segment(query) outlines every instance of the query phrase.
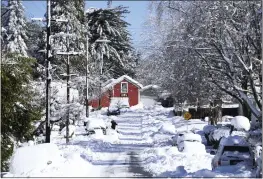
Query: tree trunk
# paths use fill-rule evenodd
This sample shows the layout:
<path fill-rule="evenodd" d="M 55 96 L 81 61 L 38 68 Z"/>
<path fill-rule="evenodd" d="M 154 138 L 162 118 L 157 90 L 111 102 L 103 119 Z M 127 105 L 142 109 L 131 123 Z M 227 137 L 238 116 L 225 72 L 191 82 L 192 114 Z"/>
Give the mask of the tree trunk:
<path fill-rule="evenodd" d="M 247 117 L 251 122 L 251 111 L 249 107 L 246 103 L 247 102 L 243 102 L 242 105 L 243 116 Z"/>

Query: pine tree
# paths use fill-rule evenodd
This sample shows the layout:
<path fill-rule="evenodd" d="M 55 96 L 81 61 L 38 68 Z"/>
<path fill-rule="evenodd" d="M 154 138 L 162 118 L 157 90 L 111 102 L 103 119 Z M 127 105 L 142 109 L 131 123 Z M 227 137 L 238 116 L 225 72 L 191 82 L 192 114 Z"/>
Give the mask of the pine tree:
<path fill-rule="evenodd" d="M 132 70 L 135 64 L 135 58 L 133 55 L 133 50 L 131 42 L 131 36 L 126 28 L 131 25 L 121 18 L 123 18 L 125 14 L 129 13 L 126 7 L 120 6 L 110 9 L 96 9 L 94 10 L 90 9 L 86 12 L 87 24 L 89 28 L 90 38 L 90 52 L 92 55 L 94 61 L 100 61 L 103 55 L 104 66 L 103 67 L 104 75 L 110 77 L 118 77 L 124 74 L 132 74 Z M 110 41 L 109 43 L 95 43 L 99 39 L 106 39 Z"/>
<path fill-rule="evenodd" d="M 40 120 L 42 107 L 33 103 L 34 91 L 31 90 L 30 82 L 32 78 L 32 66 L 35 62 L 35 60 L 30 58 L 18 56 L 17 54 L 7 54 L 5 58 L 13 59 L 11 64 L 9 59 L 7 63 L 2 63 L 1 66 L 1 160 L 1 171 L 8 171 L 8 161 L 12 153 L 17 141 L 23 142 L 32 139 L 33 126 L 32 123 L 34 121 Z"/>
<path fill-rule="evenodd" d="M 5 45 L 4 50 L 8 52 L 15 53 L 17 53 L 24 56 L 27 56 L 27 47 L 25 41 L 27 38 L 26 32 L 27 28 L 26 24 L 26 20 L 24 12 L 24 8 L 20 0 L 9 0 L 8 2 L 7 9 L 9 10 L 6 16 L 6 21 L 2 25 L 6 30 L 6 38 L 4 39 L 5 43 Z"/>

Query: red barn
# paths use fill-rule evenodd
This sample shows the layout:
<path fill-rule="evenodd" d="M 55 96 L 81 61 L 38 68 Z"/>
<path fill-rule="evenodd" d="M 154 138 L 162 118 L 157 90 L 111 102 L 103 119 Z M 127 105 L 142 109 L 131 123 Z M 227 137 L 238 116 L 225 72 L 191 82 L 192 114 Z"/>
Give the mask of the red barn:
<path fill-rule="evenodd" d="M 130 77 L 126 75 L 122 76 L 117 79 L 112 79 L 108 81 L 104 84 L 102 86 L 102 94 L 100 98 L 96 97 L 92 99 L 91 100 L 89 104 L 90 105 L 94 108 L 98 108 L 100 102 L 101 106 L 102 107 L 109 107 L 113 102 L 114 101 L 122 101 L 122 103 L 126 103 L 123 105 L 128 106 L 133 106 L 139 104 L 140 100 L 140 90 L 143 86 L 141 84 Z"/>

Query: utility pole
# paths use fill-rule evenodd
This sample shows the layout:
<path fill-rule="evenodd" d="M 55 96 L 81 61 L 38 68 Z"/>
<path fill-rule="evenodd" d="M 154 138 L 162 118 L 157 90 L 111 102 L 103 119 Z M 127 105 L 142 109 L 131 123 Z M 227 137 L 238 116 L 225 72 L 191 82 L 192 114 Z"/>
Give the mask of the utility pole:
<path fill-rule="evenodd" d="M 103 67 L 103 53 L 102 55 L 101 61 L 100 64 L 101 62 L 100 67 L 100 78 L 99 93 L 99 108 L 101 105 L 101 99 L 102 85 L 102 81 Z M 102 39 L 100 40 L 96 40 L 95 43 L 99 43 L 100 42 L 104 43 L 108 43 L 111 41 L 106 39 Z"/>
<path fill-rule="evenodd" d="M 45 141 L 46 143 L 50 143 L 50 137 L 51 133 L 50 124 L 50 104 L 51 96 L 50 98 L 51 90 L 51 85 L 50 87 L 52 77 L 51 79 L 50 69 L 51 71 L 50 59 L 52 55 L 51 54 L 51 47 L 50 40 L 52 36 L 57 36 L 55 35 L 51 35 L 51 21 L 60 22 L 68 22 L 68 20 L 60 19 L 51 19 L 51 0 L 47 0 L 47 18 L 32 18 L 33 21 L 39 21 L 46 22 L 46 29 L 47 33 L 46 44 L 46 50 L 39 50 L 39 52 L 44 52 L 46 55 L 45 63 L 46 73 L 46 117 L 45 121 L 46 127 L 46 137 Z M 76 55 L 80 53 L 75 52 L 68 52 L 68 54 L 71 54 Z M 66 91 L 68 92 L 67 99 L 69 99 L 69 90 Z M 60 33 L 58 36 L 61 35 Z M 67 130 L 68 132 L 68 127 Z"/>
<path fill-rule="evenodd" d="M 67 86 L 67 106 L 66 129 L 66 143 L 70 142 L 69 141 L 69 122 L 70 124 L 69 118 L 70 110 L 69 112 L 70 98 L 70 84 L 69 86 L 70 80 L 70 76 L 76 75 L 74 74 L 70 74 L 70 56 L 68 55 L 78 55 L 82 53 L 80 52 L 70 52 L 69 45 L 69 36 L 75 36 L 71 34 L 69 34 L 69 21 L 67 20 L 67 27 L 66 34 L 62 34 L 63 36 L 67 35 L 66 36 L 67 51 L 65 52 L 58 52 L 55 54 L 60 55 L 67 55 L 66 65 L 67 67 L 67 74 L 63 76 L 66 76 Z"/>
<path fill-rule="evenodd" d="M 50 0 L 47 0 L 47 23 L 46 27 L 47 29 L 46 54 L 46 122 L 46 138 L 45 142 L 48 143 L 50 143 L 50 133 L 51 135 L 50 126 L 50 97 L 51 87 L 50 89 L 51 78 L 49 70 L 50 66 L 50 59 L 51 55 L 50 53 L 51 47 L 50 43 L 51 27 L 51 4 Z"/>
<path fill-rule="evenodd" d="M 66 129 L 66 143 L 70 142 L 69 141 L 69 111 L 70 95 L 70 91 L 69 82 L 70 78 L 69 73 L 70 75 L 69 62 L 69 55 L 68 53 L 67 56 L 67 106 L 68 104 L 67 109 L 67 114 Z M 67 38 L 66 36 L 67 42 L 67 52 L 69 53 L 69 23 L 67 23 Z"/>
<path fill-rule="evenodd" d="M 87 34 L 86 39 L 86 96 L 85 94 L 86 100 L 85 98 L 86 102 L 86 116 L 88 119 L 89 115 L 89 107 L 88 94 L 89 84 L 88 77 L 89 73 L 88 64 L 88 55 L 89 49 L 88 51 L 89 45 L 89 39 Z"/>

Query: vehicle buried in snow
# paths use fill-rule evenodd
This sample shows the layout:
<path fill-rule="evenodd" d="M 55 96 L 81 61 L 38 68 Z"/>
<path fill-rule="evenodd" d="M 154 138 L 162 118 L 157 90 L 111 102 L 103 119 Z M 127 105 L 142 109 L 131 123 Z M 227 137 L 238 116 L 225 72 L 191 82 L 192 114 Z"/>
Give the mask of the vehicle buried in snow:
<path fill-rule="evenodd" d="M 182 132 L 175 134 L 177 135 L 172 136 L 172 140 L 173 146 L 178 146 L 178 145 L 181 141 L 184 135 L 190 133 L 192 133 L 192 131 L 184 131 Z"/>
<path fill-rule="evenodd" d="M 218 167 L 221 166 L 228 166 L 235 165 L 242 162 L 244 163 L 244 165 L 253 167 L 255 165 L 255 161 L 254 156 L 252 149 L 249 144 L 243 137 L 239 136 L 230 136 L 226 138 L 222 138 L 219 145 L 217 152 L 216 152 L 211 164 L 213 170 Z M 212 151 L 210 154 L 214 154 Z"/>
<path fill-rule="evenodd" d="M 94 119 L 87 121 L 86 127 L 85 131 L 86 130 L 88 135 L 95 134 L 101 134 L 106 135 L 106 126 L 105 122 L 101 119 Z"/>
<path fill-rule="evenodd" d="M 186 133 L 177 140 L 178 151 L 182 152 L 191 153 L 206 153 L 206 150 L 204 144 L 202 144 L 202 139 L 200 135 L 192 133 Z"/>

